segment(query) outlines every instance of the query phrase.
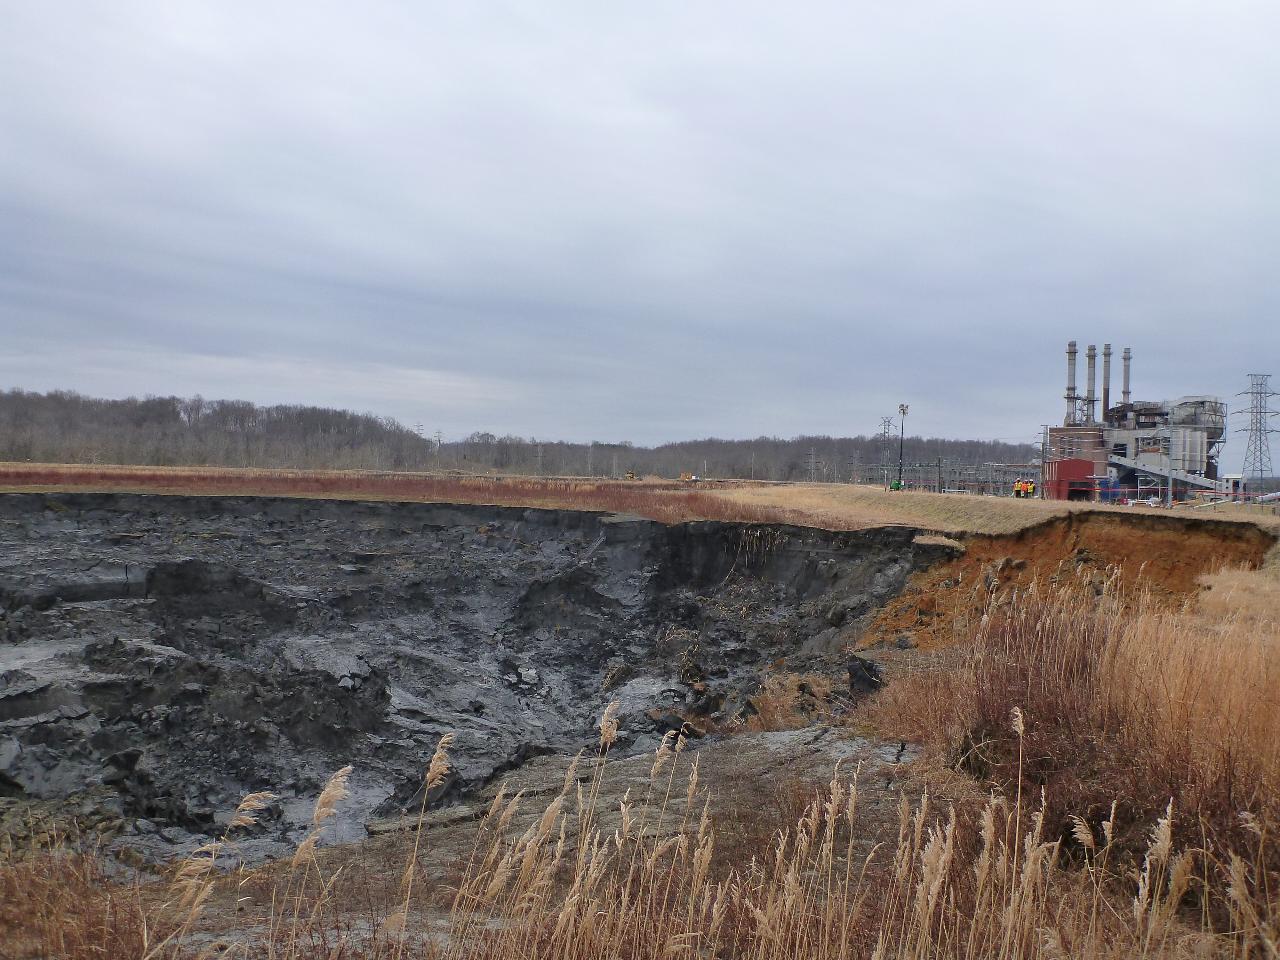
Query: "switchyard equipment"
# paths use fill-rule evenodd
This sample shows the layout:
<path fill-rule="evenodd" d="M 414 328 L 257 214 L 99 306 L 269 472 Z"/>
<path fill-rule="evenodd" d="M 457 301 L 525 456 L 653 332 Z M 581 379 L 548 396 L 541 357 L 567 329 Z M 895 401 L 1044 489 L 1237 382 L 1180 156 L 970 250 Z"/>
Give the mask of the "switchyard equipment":
<path fill-rule="evenodd" d="M 1078 394 L 1076 379 L 1078 348 L 1074 340 L 1067 345 L 1066 411 L 1063 425 L 1046 428 L 1042 478 L 1043 494 L 1050 499 L 1111 500 L 1159 499 L 1167 501 L 1193 493 L 1228 495 L 1238 492 L 1236 481 L 1219 476 L 1219 458 L 1225 439 L 1227 411 L 1225 402 L 1213 396 L 1185 396 L 1173 401 L 1134 401 L 1131 394 L 1131 348 L 1124 347 L 1121 403 L 1111 405 L 1111 344 L 1103 344 L 1101 410 L 1096 389 L 1096 345 L 1087 345 L 1087 383 L 1085 396 Z"/>

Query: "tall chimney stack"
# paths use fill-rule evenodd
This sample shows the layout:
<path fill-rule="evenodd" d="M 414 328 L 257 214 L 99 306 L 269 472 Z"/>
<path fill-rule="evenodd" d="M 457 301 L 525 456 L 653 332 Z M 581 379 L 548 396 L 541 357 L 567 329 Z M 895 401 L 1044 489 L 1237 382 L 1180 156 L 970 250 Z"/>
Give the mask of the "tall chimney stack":
<path fill-rule="evenodd" d="M 1090 344 L 1087 349 L 1087 387 L 1086 410 L 1086 423 L 1091 424 L 1096 421 L 1095 413 L 1096 397 L 1096 362 L 1097 352 L 1096 345 Z"/>
<path fill-rule="evenodd" d="M 1110 406 L 1110 375 L 1112 351 L 1111 343 L 1105 343 L 1103 349 L 1102 401 L 1101 421 L 1106 422 Z"/>
<path fill-rule="evenodd" d="M 1076 373 L 1077 353 L 1077 342 L 1073 340 L 1068 342 L 1067 351 L 1067 382 L 1065 398 L 1067 405 L 1067 413 L 1065 424 L 1069 426 L 1075 424 L 1077 413 Z"/>
<path fill-rule="evenodd" d="M 1129 405 L 1131 401 L 1130 382 L 1130 371 L 1132 355 L 1131 348 L 1125 347 L 1122 354 L 1123 368 L 1123 378 L 1122 401 L 1125 406 Z"/>

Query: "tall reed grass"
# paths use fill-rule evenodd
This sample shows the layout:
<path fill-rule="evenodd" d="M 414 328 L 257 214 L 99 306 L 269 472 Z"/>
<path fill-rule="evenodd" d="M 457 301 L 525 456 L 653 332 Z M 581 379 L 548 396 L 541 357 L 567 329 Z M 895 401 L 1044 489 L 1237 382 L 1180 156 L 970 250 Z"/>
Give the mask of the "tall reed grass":
<path fill-rule="evenodd" d="M 980 629 L 970 669 L 972 689 L 958 691 L 970 706 L 958 709 L 973 745 L 968 762 L 976 773 L 1008 782 L 1013 770 L 1014 745 L 1002 728 L 1010 703 L 1026 705 L 1030 754 L 1022 776 L 1048 788 L 1057 825 L 1082 807 L 1097 811 L 1115 797 L 1123 798 L 1120 818 L 1139 826 L 1173 798 L 1189 833 L 1207 830 L 1208 839 L 1232 846 L 1249 841 L 1239 813 L 1275 819 L 1280 812 L 1280 714 L 1274 697 L 1280 677 L 1280 631 L 1243 606 L 1231 614 L 1193 605 L 1172 609 L 1142 596 L 1125 596 L 1115 580 L 1096 597 L 1094 584 L 1070 584 L 1049 590 L 1036 586 L 989 613 Z"/>
<path fill-rule="evenodd" d="M 1123 589 L 1117 576 L 1105 584 L 1069 579 L 1052 586 L 1040 584 L 992 603 L 978 628 L 976 640 L 959 668 L 907 677 L 890 687 L 862 719 L 886 731 L 928 742 L 934 758 L 1008 794 L 1045 792 L 1045 830 L 1066 840 L 1066 852 L 1078 861 L 1087 851 L 1072 835 L 1078 817 L 1107 819 L 1112 850 L 1133 857 L 1149 842 L 1149 825 L 1173 805 L 1169 828 L 1178 844 L 1217 864 L 1248 863 L 1250 880 L 1264 891 L 1280 891 L 1280 853 L 1269 843 L 1268 831 L 1280 821 L 1280 716 L 1275 693 L 1280 677 L 1277 583 L 1268 572 L 1227 571 L 1208 578 L 1209 593 L 1178 608 Z M 1220 876 L 1218 884 L 1202 878 L 1194 897 L 1218 927 L 1231 922 L 1232 900 L 1224 892 L 1241 884 Z M 1013 705 L 1021 707 L 1023 732 L 1015 735 L 1006 721 Z"/>
<path fill-rule="evenodd" d="M 400 882 L 402 892 L 376 926 L 352 927 L 336 892 L 340 871 L 324 867 L 311 832 L 276 881 L 265 917 L 210 913 L 214 888 L 244 884 L 233 875 L 219 880 L 210 872 L 220 847 L 201 852 L 178 868 L 163 904 L 149 912 L 122 910 L 110 920 L 70 899 L 38 901 L 62 911 L 22 930 L 33 956 L 53 955 L 59 925 L 95 948 L 76 957 L 205 956 L 430 958 L 436 960 L 586 960 L 685 957 L 766 960 L 870 958 L 1040 960 L 1067 958 L 1275 956 L 1277 903 L 1260 879 L 1259 862 L 1269 857 L 1269 828 L 1257 823 L 1253 851 L 1235 853 L 1179 846 L 1173 837 L 1178 812 L 1171 804 L 1148 826 L 1136 859 L 1118 839 L 1116 805 L 1099 817 L 1072 817 L 1067 838 L 1049 829 L 1042 793 L 996 796 L 971 812 L 924 796 L 898 804 L 895 841 L 869 850 L 860 842 L 864 826 L 857 773 L 833 779 L 757 850 L 720 857 L 717 828 L 696 762 L 675 773 L 684 742 L 670 734 L 655 753 L 644 797 L 625 795 L 606 821 L 602 805 L 611 766 L 605 763 L 616 729 L 612 710 L 603 717 L 599 752 L 569 764 L 561 790 L 530 817 L 520 817 L 525 797 L 498 791 L 477 829 L 473 849 L 451 885 L 432 884 L 419 874 L 420 858 L 432 842 L 423 816 L 406 851 Z M 345 792 L 346 769 L 335 776 L 316 805 L 315 830 L 319 831 Z M 1031 753 L 1027 719 L 1016 708 L 1004 723 L 1024 759 Z M 447 741 L 442 741 L 425 776 L 427 784 L 447 770 Z M 61 881 L 27 875 L 28 881 L 56 889 Z M 164 938 L 147 940 L 148 929 L 168 929 Z"/>

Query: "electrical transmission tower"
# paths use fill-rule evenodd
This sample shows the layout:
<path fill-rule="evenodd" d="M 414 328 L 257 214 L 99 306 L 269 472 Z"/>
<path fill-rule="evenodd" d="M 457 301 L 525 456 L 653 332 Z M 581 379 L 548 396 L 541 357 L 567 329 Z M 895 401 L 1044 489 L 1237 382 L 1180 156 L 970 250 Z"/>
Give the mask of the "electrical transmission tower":
<path fill-rule="evenodd" d="M 816 449 L 811 448 L 807 457 L 808 479 L 810 483 L 816 483 L 818 470 L 821 463 L 816 454 Z"/>
<path fill-rule="evenodd" d="M 1269 398 L 1280 395 L 1269 389 L 1269 374 L 1250 374 L 1250 389 L 1239 396 L 1248 396 L 1250 402 L 1247 446 L 1242 473 L 1247 484 L 1253 478 L 1258 494 L 1263 491 L 1265 482 L 1272 476 L 1272 465 L 1269 444 L 1269 434 L 1277 431 L 1271 424 L 1271 418 L 1278 412 L 1269 410 Z M 1246 428 L 1242 428 L 1237 432 L 1246 432 Z"/>
<path fill-rule="evenodd" d="M 889 485 L 890 446 L 893 423 L 892 417 L 881 417 L 881 427 L 879 435 L 881 456 L 881 469 L 886 490 Z"/>

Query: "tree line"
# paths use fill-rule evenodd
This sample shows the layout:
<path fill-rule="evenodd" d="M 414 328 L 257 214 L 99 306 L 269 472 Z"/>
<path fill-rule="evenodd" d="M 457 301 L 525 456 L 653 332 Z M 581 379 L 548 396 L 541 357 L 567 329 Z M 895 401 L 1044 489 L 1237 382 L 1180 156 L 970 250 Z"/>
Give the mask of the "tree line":
<path fill-rule="evenodd" d="M 366 413 L 299 405 L 259 406 L 246 401 L 152 396 L 117 400 L 93 398 L 65 390 L 42 393 L 17 390 L 0 391 L 0 460 L 17 461 L 188 466 L 393 470 L 451 470 L 568 476 L 679 475 L 686 472 L 715 478 L 838 481 L 879 479 L 885 462 L 897 467 L 898 438 L 886 444 L 877 436 L 714 439 L 689 440 L 646 447 L 624 442 L 571 443 L 476 432 L 463 439 L 438 441 L 391 419 Z M 1039 454 L 1038 446 L 991 441 L 906 437 L 902 457 L 912 464 L 1026 463 Z"/>
<path fill-rule="evenodd" d="M 205 465 L 265 468 L 385 469 L 390 470 L 426 469 L 433 460 L 435 445 L 391 419 L 347 411 L 299 405 L 260 406 L 245 401 L 151 396 L 118 400 L 92 398 L 68 391 L 41 392 L 0 391 L 0 460 L 18 461 L 186 466 Z"/>
<path fill-rule="evenodd" d="M 444 465 L 453 467 L 565 476 L 622 476 L 629 473 L 675 477 L 685 473 L 708 477 L 790 481 L 847 482 L 854 479 L 877 483 L 886 467 L 896 474 L 900 445 L 896 436 L 886 445 L 879 436 L 845 436 L 805 435 L 792 438 L 765 437 L 731 440 L 712 438 L 674 442 L 646 448 L 626 442 L 571 443 L 475 433 L 463 440 L 443 443 L 439 458 Z M 959 440 L 908 436 L 903 443 L 902 456 L 906 464 L 950 464 L 1027 463 L 1040 455 L 1039 445 L 976 440 Z"/>

